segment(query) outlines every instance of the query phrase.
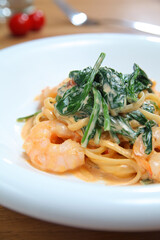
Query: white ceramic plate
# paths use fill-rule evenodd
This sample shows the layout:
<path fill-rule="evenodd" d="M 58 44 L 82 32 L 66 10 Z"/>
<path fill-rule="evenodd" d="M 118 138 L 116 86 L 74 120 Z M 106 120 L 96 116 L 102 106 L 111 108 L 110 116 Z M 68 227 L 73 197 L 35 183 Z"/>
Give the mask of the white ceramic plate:
<path fill-rule="evenodd" d="M 79 69 L 93 65 L 101 51 L 106 52 L 106 58 L 103 64 L 116 69 L 124 73 L 128 73 L 132 71 L 132 67 L 134 62 L 138 64 L 148 73 L 149 77 L 159 81 L 160 77 L 160 39 L 158 38 L 128 35 L 112 34 L 86 34 L 84 35 L 76 35 L 56 37 L 33 41 L 5 49 L 0 51 L 0 151 L 0 204 L 16 211 L 41 219 L 61 224 L 91 229 L 108 230 L 138 231 L 143 230 L 160 230 L 160 184 L 145 186 L 130 186 L 126 187 L 108 186 L 100 182 L 94 183 L 87 183 L 71 176 L 58 176 L 40 171 L 32 167 L 22 158 L 22 141 L 20 135 L 22 124 L 16 122 L 17 117 L 26 115 L 35 111 L 37 105 L 33 102 L 33 98 L 45 87 L 55 85 L 67 77 L 70 70 Z"/>

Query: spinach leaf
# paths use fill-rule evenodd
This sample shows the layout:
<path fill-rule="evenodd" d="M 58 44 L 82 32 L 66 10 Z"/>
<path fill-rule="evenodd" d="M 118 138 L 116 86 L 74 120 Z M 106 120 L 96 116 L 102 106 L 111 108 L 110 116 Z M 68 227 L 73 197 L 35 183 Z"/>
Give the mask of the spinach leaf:
<path fill-rule="evenodd" d="M 96 128 L 96 132 L 94 136 L 94 140 L 95 144 L 99 144 L 100 139 L 102 132 L 102 128 L 98 127 Z"/>
<path fill-rule="evenodd" d="M 66 92 L 61 99 L 57 102 L 55 106 L 58 111 L 61 115 L 71 115 L 75 113 L 80 110 L 84 102 L 92 88 L 92 84 L 100 66 L 105 57 L 105 53 L 101 53 L 92 70 L 87 80 L 86 85 L 85 83 L 83 87 L 80 87 L 77 85 L 66 91 Z"/>
<path fill-rule="evenodd" d="M 152 151 L 152 127 L 156 125 L 156 123 L 154 121 L 150 120 L 149 122 L 149 119 L 145 125 L 144 130 L 143 128 L 144 133 L 142 135 L 143 142 L 146 148 L 145 151 L 145 152 L 148 156 Z"/>
<path fill-rule="evenodd" d="M 155 109 L 156 110 L 160 111 L 160 109 L 158 105 L 153 101 L 150 101 L 150 103 L 154 105 Z"/>
<path fill-rule="evenodd" d="M 133 74 L 128 74 L 130 75 L 125 75 L 124 78 L 125 83 L 126 87 L 126 90 L 127 100 L 129 103 L 136 102 L 138 100 L 137 96 L 137 92 L 136 94 L 134 87 L 135 89 L 135 81 L 137 77 L 136 73 L 135 75 Z"/>
<path fill-rule="evenodd" d="M 133 68 L 135 73 L 137 74 L 137 81 L 135 83 L 135 91 L 138 92 L 139 92 L 145 89 L 149 89 L 152 85 L 152 81 L 148 78 L 147 74 L 136 64 L 134 64 Z"/>
<path fill-rule="evenodd" d="M 110 130 L 110 118 L 109 113 L 108 106 L 104 98 L 102 98 L 102 103 L 104 118 L 104 131 L 106 131 Z"/>
<path fill-rule="evenodd" d="M 122 109 L 126 103 L 126 92 L 122 74 L 117 72 L 113 69 L 105 67 L 101 68 L 100 68 L 98 73 L 100 81 L 102 82 L 102 94 L 104 97 L 104 98 L 109 105 L 110 109 L 114 109 L 118 110 L 116 112 L 120 111 L 121 107 Z"/>
<path fill-rule="evenodd" d="M 112 128 L 109 132 L 111 138 L 115 143 L 120 144 L 120 141 L 116 133 L 115 131 L 114 133 L 114 129 L 112 132 Z"/>
<path fill-rule="evenodd" d="M 131 120 L 135 120 L 141 124 L 143 125 L 147 122 L 147 118 L 139 111 L 137 109 L 136 111 L 132 111 L 132 112 L 127 114 L 126 116 L 129 121 Z"/>
<path fill-rule="evenodd" d="M 155 111 L 155 105 L 150 102 L 152 101 L 145 101 L 142 106 L 143 109 L 151 113 L 154 113 Z"/>
<path fill-rule="evenodd" d="M 129 103 L 138 101 L 138 94 L 144 90 L 152 91 L 151 89 L 152 83 L 144 71 L 136 64 L 134 64 L 132 73 L 127 75 L 118 72 L 111 68 L 105 67 L 100 67 L 105 55 L 103 52 L 99 57 L 93 68 L 89 67 L 82 70 L 82 71 L 77 70 L 69 72 L 69 77 L 73 79 L 76 85 L 69 89 L 68 90 L 67 85 L 62 86 L 58 91 L 56 107 L 57 111 L 62 115 L 73 115 L 75 121 L 89 116 L 89 121 L 87 126 L 82 128 L 84 134 L 81 143 L 83 147 L 87 146 L 89 139 L 94 138 L 95 143 L 98 143 L 100 139 L 102 131 L 108 131 L 112 139 L 119 144 L 120 142 L 119 135 L 123 135 L 133 143 L 141 133 L 144 144 L 146 148 L 145 153 L 148 154 L 152 151 L 152 127 L 157 124 L 153 121 L 150 121 L 138 110 L 125 114 L 120 114 L 120 111 Z M 150 101 L 146 101 L 141 107 L 146 110 L 153 113 L 157 107 Z M 130 120 L 135 120 L 140 123 L 141 127 L 137 127 L 137 129 L 133 130 L 130 124 Z"/>
<path fill-rule="evenodd" d="M 80 88 L 76 85 L 66 91 L 62 98 L 59 99 L 56 104 L 56 108 L 61 115 L 69 115 L 73 114 L 78 111 L 81 106 L 81 101 L 83 90 L 83 88 Z"/>
<path fill-rule="evenodd" d="M 86 147 L 91 137 L 92 133 L 95 128 L 99 113 L 101 105 L 102 97 L 100 92 L 94 88 L 93 89 L 94 99 L 94 103 L 92 112 L 87 126 L 86 127 L 81 143 L 82 146 L 85 147 Z"/>
<path fill-rule="evenodd" d="M 91 73 L 92 69 L 91 67 L 88 67 L 82 70 L 83 71 L 77 70 L 71 71 L 69 74 L 69 78 L 72 78 L 74 81 L 78 86 L 82 86 L 87 83 L 89 77 Z"/>
<path fill-rule="evenodd" d="M 83 112 L 84 113 L 88 116 L 90 116 L 91 113 L 93 108 L 93 104 L 94 100 L 93 93 L 89 93 L 85 100 L 85 102 L 84 100 L 81 106 L 81 110 L 80 108 L 79 112 Z"/>
<path fill-rule="evenodd" d="M 138 111 L 134 111 L 128 114 L 127 113 L 127 118 L 129 121 L 134 119 L 134 120 L 138 121 L 142 126 L 143 124 L 143 127 L 139 127 L 136 134 L 137 138 L 141 133 L 142 135 L 143 142 L 146 148 L 145 152 L 146 154 L 150 154 L 152 150 L 152 127 L 156 125 L 157 125 L 155 121 L 149 120 L 147 120 L 145 116 L 139 111 L 137 110 Z"/>
<path fill-rule="evenodd" d="M 82 119 L 90 116 L 92 112 L 94 99 L 93 94 L 90 92 L 86 98 L 85 101 L 83 101 L 82 105 L 80 110 L 75 113 L 73 117 L 74 117 L 75 121 L 79 121 L 77 120 Z"/>
<path fill-rule="evenodd" d="M 137 99 L 139 93 L 143 90 L 147 89 L 149 90 L 151 88 L 152 84 L 151 80 L 148 77 L 144 71 L 136 64 L 134 64 L 133 69 L 134 70 L 132 74 L 124 75 L 124 80 L 126 85 L 127 97 L 127 101 L 130 103 L 135 102 L 139 99 Z"/>
<path fill-rule="evenodd" d="M 115 117 L 110 117 L 111 121 L 111 127 L 112 135 L 114 131 L 114 133 L 122 135 L 126 137 L 132 141 L 136 141 L 135 140 L 137 136 L 136 132 L 132 129 L 127 118 L 125 118 L 121 116 L 117 116 Z"/>
<path fill-rule="evenodd" d="M 40 110 L 38 111 L 33 114 L 23 117 L 18 118 L 17 121 L 19 122 L 23 122 L 27 120 L 32 117 L 36 116 L 37 115 L 42 111 Z"/>

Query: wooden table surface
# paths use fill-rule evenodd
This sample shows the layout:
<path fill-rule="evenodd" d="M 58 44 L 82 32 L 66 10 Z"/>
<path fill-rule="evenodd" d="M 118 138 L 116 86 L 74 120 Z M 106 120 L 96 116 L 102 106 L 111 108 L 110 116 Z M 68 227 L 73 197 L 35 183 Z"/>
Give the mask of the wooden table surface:
<path fill-rule="evenodd" d="M 119 239 L 127 240 L 134 239 L 138 240 L 142 239 L 149 240 L 149 239 L 156 240 L 160 240 L 160 232 L 132 233 L 109 232 L 105 232 L 86 230 L 63 226 L 49 223 L 31 218 L 7 209 L 1 206 L 0 207 L 0 240 L 41 240 L 43 239 L 48 240 L 52 239 L 56 240 L 69 239 L 110 239 L 112 240 Z M 86 26 L 76 27 L 71 25 L 61 11 L 53 4 L 52 0 L 35 0 L 35 5 L 37 9 L 42 9 L 46 16 L 46 22 L 45 26 L 41 31 L 35 32 L 31 32 L 25 36 L 21 37 L 13 37 L 10 32 L 6 24 L 0 24 L 0 49 L 19 43 L 35 39 L 52 36 L 61 35 L 81 33 L 98 32 L 123 32 L 132 34 L 133 33 L 139 33 L 135 31 L 122 28 L 118 26 L 109 26 L 106 22 L 99 26 Z M 80 10 L 87 12 L 90 17 L 100 19 L 113 18 L 117 18 L 142 21 L 160 25 L 160 0 L 67 0 L 71 5 Z"/>

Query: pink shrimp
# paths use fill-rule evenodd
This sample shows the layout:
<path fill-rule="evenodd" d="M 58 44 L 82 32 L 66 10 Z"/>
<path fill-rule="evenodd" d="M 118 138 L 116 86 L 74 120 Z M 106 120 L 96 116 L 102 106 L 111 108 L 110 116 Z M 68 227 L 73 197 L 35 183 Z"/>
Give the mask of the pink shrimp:
<path fill-rule="evenodd" d="M 41 101 L 40 102 L 40 106 L 43 106 L 44 100 L 48 97 L 56 98 L 55 97 L 57 96 L 57 92 L 59 88 L 60 88 L 64 85 L 66 85 L 66 89 L 64 90 L 66 90 L 74 86 L 75 85 L 76 85 L 73 79 L 67 78 L 65 80 L 56 86 L 52 88 L 48 87 L 46 87 L 46 88 L 42 90 L 41 94 L 36 97 L 35 100 Z"/>
<path fill-rule="evenodd" d="M 160 181 L 160 152 L 156 150 L 160 149 L 160 127 L 154 127 L 152 131 L 152 151 L 149 155 L 145 154 L 145 147 L 143 143 L 142 136 L 141 134 L 136 140 L 133 147 L 133 151 L 132 156 L 137 162 L 141 168 L 141 172 L 145 172 L 145 170 L 149 173 L 150 177 L 151 178 L 155 180 Z"/>
<path fill-rule="evenodd" d="M 83 165 L 84 163 L 84 153 L 83 149 L 79 143 L 80 139 L 79 135 L 69 130 L 66 125 L 56 120 L 51 121 L 47 121 L 41 122 L 34 126 L 25 140 L 23 147 L 30 158 L 31 162 L 38 168 L 43 170 L 47 170 L 55 172 L 64 172 L 68 170 L 74 169 Z"/>

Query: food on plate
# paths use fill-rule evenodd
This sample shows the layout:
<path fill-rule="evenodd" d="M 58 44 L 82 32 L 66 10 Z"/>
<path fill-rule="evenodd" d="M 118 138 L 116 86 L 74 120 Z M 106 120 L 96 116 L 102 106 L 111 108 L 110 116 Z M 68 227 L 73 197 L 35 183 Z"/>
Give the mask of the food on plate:
<path fill-rule="evenodd" d="M 32 164 L 39 169 L 55 173 L 72 173 L 81 178 L 88 181 L 102 180 L 126 185 L 140 183 L 146 184 L 160 181 L 160 102 L 159 93 L 155 88 L 155 84 L 137 64 L 133 64 L 133 72 L 129 74 L 123 74 L 111 68 L 105 66 L 101 66 L 105 56 L 102 52 L 93 67 L 88 67 L 82 70 L 75 70 L 70 72 L 68 78 L 57 86 L 52 88 L 46 87 L 37 98 L 40 103 L 40 109 L 32 115 L 17 119 L 20 121 L 27 120 L 23 128 L 22 133 L 24 140 L 23 147 Z"/>

